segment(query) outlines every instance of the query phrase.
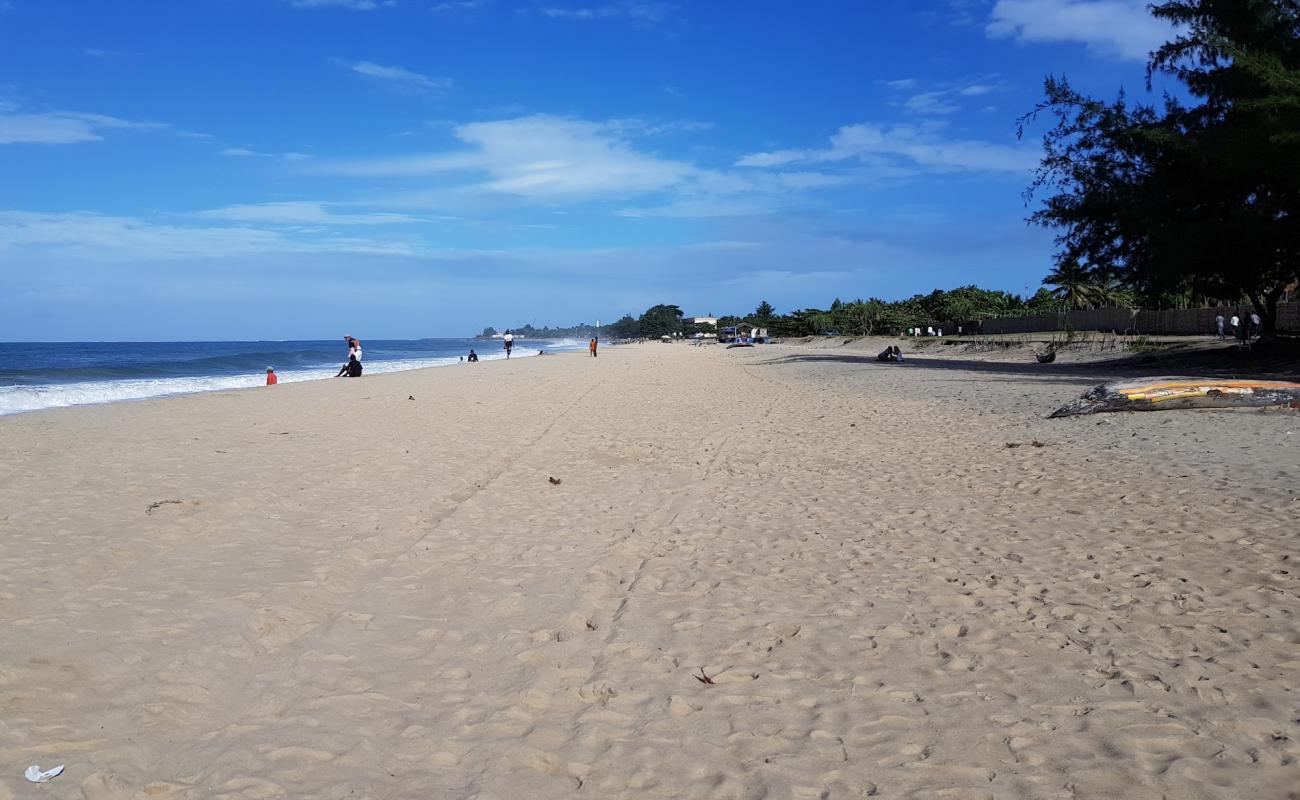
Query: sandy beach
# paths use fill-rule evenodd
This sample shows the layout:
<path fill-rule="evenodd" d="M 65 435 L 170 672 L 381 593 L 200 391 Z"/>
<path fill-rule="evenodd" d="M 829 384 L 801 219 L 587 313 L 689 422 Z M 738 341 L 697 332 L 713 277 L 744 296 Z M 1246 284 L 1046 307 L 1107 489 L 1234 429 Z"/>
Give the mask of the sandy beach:
<path fill-rule="evenodd" d="M 1293 412 L 1159 412 L 1046 420 L 1047 413 L 1112 374 L 1102 365 L 952 356 L 878 365 L 870 341 L 844 347 L 776 346 L 746 350 L 652 344 L 605 348 L 596 359 L 574 354 L 0 417 L 0 620 L 0 798 L 951 798 L 1300 798 L 1300 414 Z M 28 764 L 67 764 L 64 774 L 38 787 L 21 777 Z"/>

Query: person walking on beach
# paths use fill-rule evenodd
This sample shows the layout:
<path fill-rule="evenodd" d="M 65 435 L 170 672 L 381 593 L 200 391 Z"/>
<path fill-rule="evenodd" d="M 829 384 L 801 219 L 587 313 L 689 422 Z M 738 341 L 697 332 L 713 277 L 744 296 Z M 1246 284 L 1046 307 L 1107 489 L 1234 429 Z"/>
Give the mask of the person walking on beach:
<path fill-rule="evenodd" d="M 508 330 L 503 337 L 503 341 L 507 359 L 509 359 L 512 351 L 514 340 L 513 334 Z"/>
<path fill-rule="evenodd" d="M 1216 316 L 1215 321 L 1217 336 L 1219 340 L 1225 339 L 1225 319 L 1222 313 L 1221 313 Z"/>
<path fill-rule="evenodd" d="M 1234 339 L 1240 339 L 1240 319 L 1235 313 L 1231 318 L 1230 323 L 1233 333 Z"/>
<path fill-rule="evenodd" d="M 272 366 L 268 366 L 266 369 L 266 386 L 278 385 L 278 378 Z"/>
<path fill-rule="evenodd" d="M 591 357 L 597 357 L 598 339 L 594 336 L 589 342 L 589 350 Z"/>

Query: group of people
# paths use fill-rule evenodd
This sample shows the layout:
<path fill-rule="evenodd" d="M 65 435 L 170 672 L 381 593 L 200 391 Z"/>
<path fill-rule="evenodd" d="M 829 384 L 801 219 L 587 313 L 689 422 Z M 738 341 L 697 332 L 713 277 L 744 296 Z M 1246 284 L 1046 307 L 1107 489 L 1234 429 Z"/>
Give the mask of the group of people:
<path fill-rule="evenodd" d="M 918 326 L 907 328 L 908 335 L 915 337 L 921 336 L 932 337 L 937 336 L 942 338 L 944 329 L 931 326 L 927 326 L 923 329 Z"/>
<path fill-rule="evenodd" d="M 362 364 L 363 351 L 360 341 L 351 335 L 344 335 L 348 348 L 348 360 L 340 369 L 335 377 L 360 377 L 363 371 Z M 511 356 L 514 345 L 514 335 L 508 330 L 502 338 L 507 360 Z M 273 367 L 269 366 L 266 369 L 266 385 L 278 385 L 278 378 Z M 462 362 L 467 361 L 471 363 L 479 362 L 479 357 L 475 350 L 471 348 L 467 357 L 461 357 Z M 597 338 L 592 338 L 589 343 L 589 352 L 594 358 L 597 354 Z M 544 355 L 545 351 L 539 349 L 539 355 Z"/>
<path fill-rule="evenodd" d="M 1241 318 L 1234 313 L 1230 318 L 1230 324 L 1233 338 L 1242 339 L 1261 335 L 1262 327 L 1262 321 L 1257 313 L 1251 313 L 1249 317 L 1249 328 L 1243 332 Z M 1220 312 L 1215 319 L 1215 326 L 1218 339 L 1222 340 L 1226 339 L 1225 330 L 1225 316 Z"/>
<path fill-rule="evenodd" d="M 878 354 L 878 360 L 882 362 L 903 362 L 903 357 L 901 351 L 896 345 L 887 346 L 885 350 Z"/>

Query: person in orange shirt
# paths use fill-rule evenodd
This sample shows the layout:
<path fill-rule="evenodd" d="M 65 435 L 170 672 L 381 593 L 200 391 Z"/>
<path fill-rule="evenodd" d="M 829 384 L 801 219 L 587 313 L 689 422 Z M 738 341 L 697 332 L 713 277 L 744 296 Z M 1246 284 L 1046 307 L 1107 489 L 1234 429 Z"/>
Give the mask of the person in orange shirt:
<path fill-rule="evenodd" d="M 269 366 L 266 369 L 266 385 L 270 386 L 278 384 L 278 379 L 273 367 Z"/>
<path fill-rule="evenodd" d="M 593 337 L 589 343 L 589 352 L 592 357 L 597 357 L 597 352 L 598 342 L 597 338 Z"/>

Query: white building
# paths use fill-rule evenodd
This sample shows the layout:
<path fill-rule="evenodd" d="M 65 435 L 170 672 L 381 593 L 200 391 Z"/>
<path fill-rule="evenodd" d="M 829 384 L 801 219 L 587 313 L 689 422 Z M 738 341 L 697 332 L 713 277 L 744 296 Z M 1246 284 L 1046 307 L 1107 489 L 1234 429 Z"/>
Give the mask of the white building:
<path fill-rule="evenodd" d="M 701 325 L 705 324 L 710 325 L 716 328 L 718 323 L 718 318 L 709 316 L 697 316 L 695 317 L 689 318 L 689 321 L 696 325 Z"/>

